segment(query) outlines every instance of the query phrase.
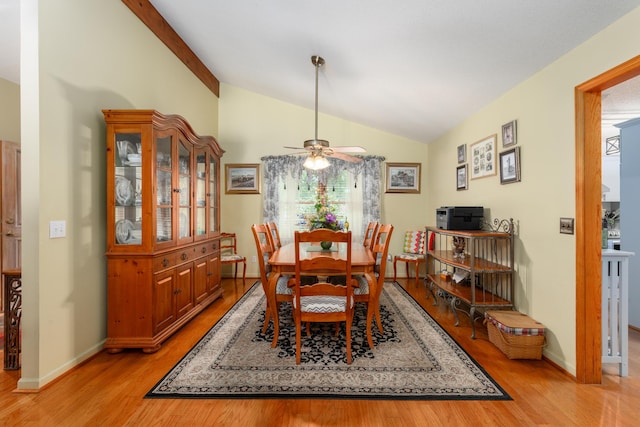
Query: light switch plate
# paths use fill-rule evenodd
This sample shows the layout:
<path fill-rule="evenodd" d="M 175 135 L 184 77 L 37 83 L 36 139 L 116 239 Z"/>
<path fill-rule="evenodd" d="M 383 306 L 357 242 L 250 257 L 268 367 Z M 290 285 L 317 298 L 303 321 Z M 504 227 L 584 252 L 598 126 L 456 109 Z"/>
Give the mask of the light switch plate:
<path fill-rule="evenodd" d="M 574 234 L 574 219 L 572 218 L 560 218 L 560 233 L 565 234 Z"/>
<path fill-rule="evenodd" d="M 62 220 L 60 221 L 50 221 L 49 228 L 49 236 L 51 239 L 56 238 L 62 238 L 66 236 L 66 221 Z"/>

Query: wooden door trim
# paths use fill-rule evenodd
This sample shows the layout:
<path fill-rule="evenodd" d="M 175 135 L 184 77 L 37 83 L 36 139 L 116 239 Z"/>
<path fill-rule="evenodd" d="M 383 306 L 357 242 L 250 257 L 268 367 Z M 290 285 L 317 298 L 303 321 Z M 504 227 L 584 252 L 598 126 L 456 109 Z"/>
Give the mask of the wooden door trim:
<path fill-rule="evenodd" d="M 601 92 L 640 74 L 640 55 L 632 59 L 580 85 L 575 88 L 575 114 L 576 118 L 575 131 L 576 139 L 575 143 L 576 239 L 576 375 L 578 383 L 599 384 L 602 380 L 601 343 L 601 242 L 600 238 L 601 220 L 601 179 Z"/>

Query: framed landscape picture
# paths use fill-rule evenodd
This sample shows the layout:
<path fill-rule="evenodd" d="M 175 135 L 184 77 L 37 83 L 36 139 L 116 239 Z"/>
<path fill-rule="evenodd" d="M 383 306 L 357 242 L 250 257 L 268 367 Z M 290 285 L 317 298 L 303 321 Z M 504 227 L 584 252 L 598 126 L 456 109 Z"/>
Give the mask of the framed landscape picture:
<path fill-rule="evenodd" d="M 225 183 L 225 194 L 259 194 L 260 190 L 260 185 L 259 164 L 225 164 L 225 174 L 226 178 Z"/>
<path fill-rule="evenodd" d="M 471 179 L 476 179 L 494 175 L 496 174 L 496 144 L 497 134 L 494 134 L 470 145 L 470 175 Z"/>
<path fill-rule="evenodd" d="M 421 163 L 386 163 L 386 193 L 420 193 L 421 169 Z"/>

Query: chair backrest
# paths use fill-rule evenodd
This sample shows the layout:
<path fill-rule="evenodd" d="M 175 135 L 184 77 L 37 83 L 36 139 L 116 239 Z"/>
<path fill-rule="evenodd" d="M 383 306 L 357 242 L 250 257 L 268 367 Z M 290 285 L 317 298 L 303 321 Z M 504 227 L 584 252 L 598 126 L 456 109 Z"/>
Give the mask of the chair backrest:
<path fill-rule="evenodd" d="M 403 252 L 413 254 L 425 254 L 426 240 L 426 231 L 407 231 L 404 237 Z"/>
<path fill-rule="evenodd" d="M 374 246 L 372 250 L 376 259 L 376 273 L 378 273 L 378 285 L 376 288 L 376 292 L 379 296 L 384 283 L 387 263 L 387 259 L 391 238 L 394 228 L 393 224 L 383 224 L 378 229 Z"/>
<path fill-rule="evenodd" d="M 299 297 L 309 295 L 346 295 L 350 301 L 353 297 L 353 279 L 351 273 L 351 232 L 334 231 L 327 229 L 315 229 L 317 230 L 301 232 L 297 230 L 294 234 L 295 250 L 295 279 L 294 292 L 296 300 L 294 306 L 298 311 L 301 306 Z M 332 251 L 309 257 L 304 252 L 308 248 L 304 243 L 317 243 L 322 241 L 333 242 L 334 247 L 338 247 L 339 251 Z M 323 281 L 310 285 L 301 286 L 302 276 L 314 276 L 325 277 L 338 276 L 346 276 L 346 286 L 333 284 Z"/>
<path fill-rule="evenodd" d="M 236 239 L 236 233 L 226 233 L 222 232 L 220 239 L 220 251 L 221 255 L 237 254 Z"/>
<path fill-rule="evenodd" d="M 386 262 L 391 238 L 394 228 L 393 224 L 383 224 L 378 228 L 372 251 L 376 260 L 377 271 L 384 281 L 385 270 L 386 272 Z"/>
<path fill-rule="evenodd" d="M 275 222 L 270 222 L 266 224 L 271 238 L 272 245 L 274 249 L 278 249 L 282 246 L 279 233 L 278 228 Z"/>
<path fill-rule="evenodd" d="M 269 234 L 270 234 L 268 228 L 265 224 L 253 224 L 251 227 L 252 232 L 256 245 L 258 265 L 259 265 L 260 277 L 261 283 L 266 294 L 268 283 L 268 259 L 274 251 Z"/>
<path fill-rule="evenodd" d="M 379 225 L 379 223 L 377 222 L 373 222 L 373 221 L 368 224 L 364 234 L 363 245 L 366 247 L 372 248 Z"/>

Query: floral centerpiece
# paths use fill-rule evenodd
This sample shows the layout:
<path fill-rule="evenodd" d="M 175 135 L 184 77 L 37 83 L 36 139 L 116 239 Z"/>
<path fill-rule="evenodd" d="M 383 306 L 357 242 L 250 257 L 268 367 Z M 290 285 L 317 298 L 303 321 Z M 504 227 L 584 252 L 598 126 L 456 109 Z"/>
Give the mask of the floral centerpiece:
<path fill-rule="evenodd" d="M 335 211 L 335 207 L 330 202 L 326 193 L 326 188 L 324 184 L 319 184 L 318 186 L 316 202 L 314 206 L 315 210 L 315 213 L 305 215 L 305 220 L 309 230 L 321 229 L 322 228 L 337 231 L 343 230 L 344 224 L 338 220 Z M 326 250 L 330 248 L 332 242 L 321 242 L 321 247 Z"/>
<path fill-rule="evenodd" d="M 316 202 L 314 206 L 316 213 L 305 215 L 305 220 L 309 230 L 313 230 L 321 228 L 330 229 L 336 231 L 343 229 L 343 224 L 339 222 L 335 213 L 335 207 L 331 205 L 326 194 L 326 188 L 324 184 L 319 184 L 318 186 Z"/>

